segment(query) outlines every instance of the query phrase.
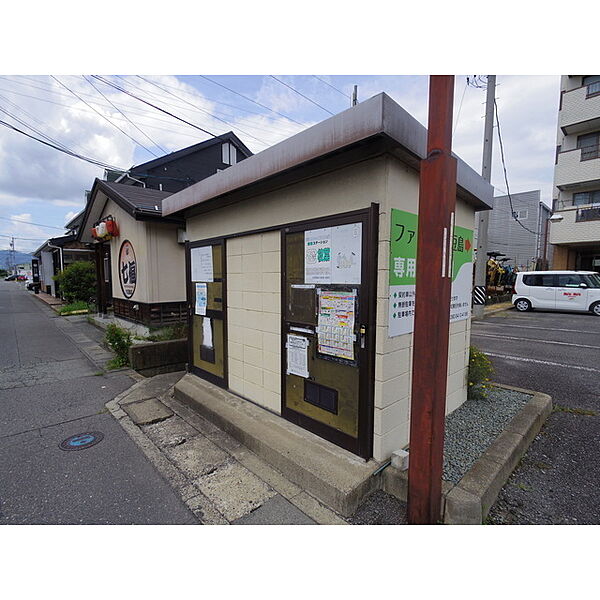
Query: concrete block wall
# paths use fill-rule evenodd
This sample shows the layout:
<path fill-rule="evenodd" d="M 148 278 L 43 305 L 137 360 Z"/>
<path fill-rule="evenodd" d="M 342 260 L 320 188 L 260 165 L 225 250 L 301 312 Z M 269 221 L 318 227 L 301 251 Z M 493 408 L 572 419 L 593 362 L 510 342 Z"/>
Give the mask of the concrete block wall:
<path fill-rule="evenodd" d="M 280 276 L 280 232 L 274 232 L 251 235 L 227 240 L 226 247 L 228 289 L 228 356 L 229 388 L 234 392 L 256 403 L 277 413 L 281 413 L 280 352 Z"/>

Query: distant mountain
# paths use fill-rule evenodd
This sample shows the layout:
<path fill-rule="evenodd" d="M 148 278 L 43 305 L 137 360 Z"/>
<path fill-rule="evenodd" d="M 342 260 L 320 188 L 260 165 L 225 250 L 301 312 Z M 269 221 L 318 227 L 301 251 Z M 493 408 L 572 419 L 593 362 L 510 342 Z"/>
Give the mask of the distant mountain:
<path fill-rule="evenodd" d="M 14 260 L 16 264 L 30 263 L 32 258 L 33 258 L 31 254 L 15 251 L 14 256 Z M 11 261 L 10 252 L 9 250 L 0 250 L 0 269 L 7 269 L 8 265 Z"/>

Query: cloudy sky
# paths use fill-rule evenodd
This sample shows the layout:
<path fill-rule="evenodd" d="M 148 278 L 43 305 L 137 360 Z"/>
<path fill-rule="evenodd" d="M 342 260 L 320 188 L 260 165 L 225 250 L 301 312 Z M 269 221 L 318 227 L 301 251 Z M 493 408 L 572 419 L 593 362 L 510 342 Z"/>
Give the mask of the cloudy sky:
<path fill-rule="evenodd" d="M 353 85 L 357 83 L 359 102 L 384 91 L 426 126 L 428 79 L 423 76 L 277 75 L 178 76 L 113 75 L 101 78 L 212 133 L 219 134 L 233 130 L 255 153 L 349 107 Z M 29 134 L 96 161 L 123 169 L 207 139 L 211 136 L 153 108 L 89 75 L 23 76 L 0 76 L 0 120 Z M 14 235 L 16 250 L 28 251 L 35 249 L 48 237 L 62 234 L 64 224 L 84 207 L 84 191 L 90 189 L 95 177 L 103 177 L 104 169 L 44 145 L 3 125 L 0 129 L 0 249 L 8 248 L 9 236 Z M 496 95 L 511 193 L 541 189 L 543 200 L 550 204 L 553 172 L 560 76 L 498 76 Z M 479 172 L 481 167 L 485 90 L 466 85 L 466 75 L 456 76 L 453 150 Z M 492 181 L 498 196 L 506 192 L 497 143 L 495 136 Z"/>

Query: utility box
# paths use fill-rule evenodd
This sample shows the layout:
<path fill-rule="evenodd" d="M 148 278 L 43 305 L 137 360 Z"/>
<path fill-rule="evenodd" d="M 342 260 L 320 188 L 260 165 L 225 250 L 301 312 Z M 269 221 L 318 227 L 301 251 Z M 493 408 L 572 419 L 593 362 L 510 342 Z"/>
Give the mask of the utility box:
<path fill-rule="evenodd" d="M 419 167 L 426 150 L 426 129 L 384 93 L 380 94 L 164 200 L 162 214 L 185 218 L 189 241 L 186 255 L 187 289 L 190 312 L 189 372 L 218 385 L 363 458 L 388 459 L 394 450 L 408 446 L 417 240 L 419 217 Z M 453 238 L 453 270 L 448 379 L 447 412 L 453 411 L 466 400 L 470 334 L 474 212 L 490 208 L 493 188 L 459 158 Z"/>

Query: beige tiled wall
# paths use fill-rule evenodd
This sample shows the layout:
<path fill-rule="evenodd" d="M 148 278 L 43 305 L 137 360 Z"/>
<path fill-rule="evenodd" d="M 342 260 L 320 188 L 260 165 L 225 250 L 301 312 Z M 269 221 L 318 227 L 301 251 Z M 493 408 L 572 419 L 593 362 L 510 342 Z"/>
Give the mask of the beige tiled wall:
<path fill-rule="evenodd" d="M 232 391 L 278 413 L 281 413 L 280 356 L 280 233 L 276 231 L 230 239 L 226 243 L 228 293 L 228 354 L 229 386 Z"/>

